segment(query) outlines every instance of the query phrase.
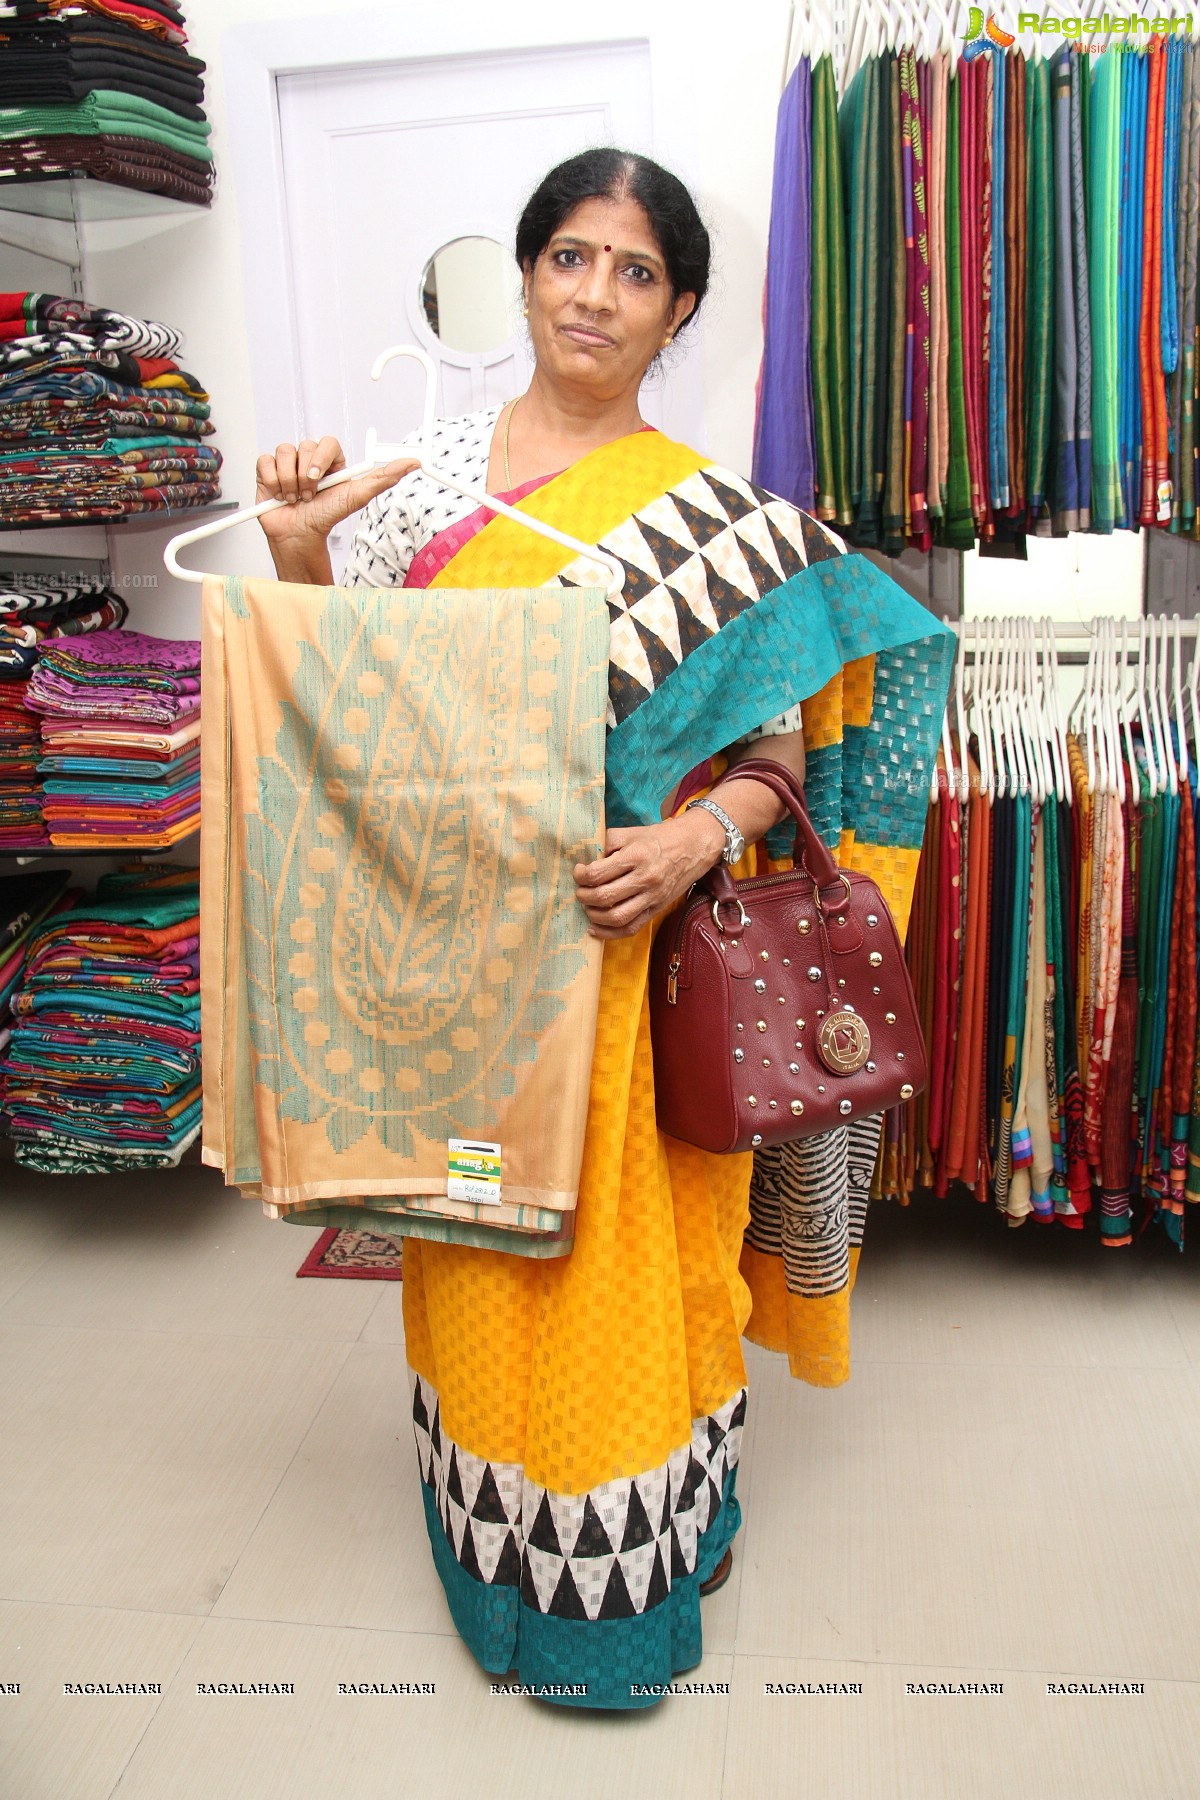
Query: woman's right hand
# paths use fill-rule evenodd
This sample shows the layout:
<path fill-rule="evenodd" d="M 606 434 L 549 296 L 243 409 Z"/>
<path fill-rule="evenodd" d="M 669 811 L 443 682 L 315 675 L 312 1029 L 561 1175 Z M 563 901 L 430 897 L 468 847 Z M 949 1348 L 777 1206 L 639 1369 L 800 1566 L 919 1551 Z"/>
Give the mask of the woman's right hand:
<path fill-rule="evenodd" d="M 256 468 L 256 502 L 275 498 L 286 503 L 259 518 L 280 579 L 326 583 L 331 579 L 327 541 L 332 528 L 418 467 L 416 460 L 398 460 L 362 476 L 339 483 L 318 492 L 318 483 L 327 475 L 347 466 L 339 442 L 330 435 L 317 440 L 304 440 L 301 444 L 280 443 L 273 454 L 260 456 Z"/>

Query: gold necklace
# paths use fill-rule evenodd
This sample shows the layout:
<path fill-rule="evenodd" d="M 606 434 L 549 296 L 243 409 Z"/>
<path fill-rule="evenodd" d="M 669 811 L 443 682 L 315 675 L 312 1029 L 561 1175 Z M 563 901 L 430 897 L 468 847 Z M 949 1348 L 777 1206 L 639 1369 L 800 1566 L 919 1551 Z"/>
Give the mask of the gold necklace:
<path fill-rule="evenodd" d="M 512 416 L 521 396 L 517 396 L 510 404 L 506 414 L 503 438 L 503 450 L 505 474 L 505 491 L 509 492 L 513 487 L 509 457 L 509 436 Z"/>

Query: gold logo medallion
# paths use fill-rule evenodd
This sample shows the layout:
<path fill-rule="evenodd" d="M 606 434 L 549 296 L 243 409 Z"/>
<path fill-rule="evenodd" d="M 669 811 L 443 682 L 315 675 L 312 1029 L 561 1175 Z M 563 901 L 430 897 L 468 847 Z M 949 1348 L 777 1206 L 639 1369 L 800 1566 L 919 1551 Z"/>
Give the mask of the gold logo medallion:
<path fill-rule="evenodd" d="M 849 1075 L 861 1069 L 870 1055 L 871 1045 L 870 1033 L 864 1021 L 855 1013 L 843 1009 L 827 1015 L 821 1026 L 818 1039 L 818 1051 L 825 1066 L 834 1074 Z"/>

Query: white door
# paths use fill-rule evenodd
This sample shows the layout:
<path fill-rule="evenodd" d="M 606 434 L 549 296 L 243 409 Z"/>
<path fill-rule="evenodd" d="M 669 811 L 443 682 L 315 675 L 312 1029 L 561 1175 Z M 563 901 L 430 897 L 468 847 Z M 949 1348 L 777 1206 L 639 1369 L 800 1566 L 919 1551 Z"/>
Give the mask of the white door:
<path fill-rule="evenodd" d="M 423 296 L 429 263 L 444 246 L 472 238 L 494 239 L 511 253 L 519 211 L 531 191 L 551 165 L 587 146 L 607 142 L 650 151 L 653 138 L 648 44 L 632 43 L 442 57 L 281 76 L 277 80 L 290 252 L 290 287 L 299 354 L 300 435 L 338 434 L 350 457 L 359 456 L 368 425 L 393 440 L 419 424 L 421 375 L 414 364 L 394 363 L 377 386 L 369 377 L 377 351 L 395 342 L 419 342 L 440 367 L 439 413 L 447 417 L 502 401 L 525 387 L 529 372 L 527 341 L 520 326 L 519 271 L 511 262 L 510 323 L 483 349 L 452 349 L 431 329 Z M 649 381 L 643 396 L 644 417 L 677 438 L 704 441 L 699 330 L 666 377 Z M 348 520 L 330 544 L 338 570 L 354 525 Z"/>

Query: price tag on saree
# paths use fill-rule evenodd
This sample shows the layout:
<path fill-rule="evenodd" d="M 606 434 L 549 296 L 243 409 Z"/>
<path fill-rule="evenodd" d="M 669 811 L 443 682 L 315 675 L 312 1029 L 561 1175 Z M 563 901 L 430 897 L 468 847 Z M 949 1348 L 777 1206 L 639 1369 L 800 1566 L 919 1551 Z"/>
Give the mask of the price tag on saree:
<path fill-rule="evenodd" d="M 447 1198 L 496 1205 L 501 1204 L 501 1144 L 492 1142 L 449 1139 L 448 1144 L 448 1169 Z"/>

